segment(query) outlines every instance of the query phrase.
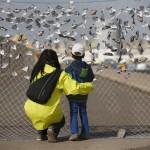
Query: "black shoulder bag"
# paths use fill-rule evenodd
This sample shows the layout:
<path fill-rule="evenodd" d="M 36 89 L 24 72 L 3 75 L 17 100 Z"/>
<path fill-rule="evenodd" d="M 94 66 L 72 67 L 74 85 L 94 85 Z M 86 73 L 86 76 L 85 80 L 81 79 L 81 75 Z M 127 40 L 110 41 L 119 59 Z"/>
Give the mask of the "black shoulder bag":
<path fill-rule="evenodd" d="M 61 73 L 61 70 L 59 69 L 57 69 L 51 73 L 49 73 L 43 76 L 39 79 L 30 84 L 28 89 L 26 93 L 27 97 L 33 101 L 40 104 L 44 104 L 48 101 L 52 94 L 56 86 L 58 80 Z"/>

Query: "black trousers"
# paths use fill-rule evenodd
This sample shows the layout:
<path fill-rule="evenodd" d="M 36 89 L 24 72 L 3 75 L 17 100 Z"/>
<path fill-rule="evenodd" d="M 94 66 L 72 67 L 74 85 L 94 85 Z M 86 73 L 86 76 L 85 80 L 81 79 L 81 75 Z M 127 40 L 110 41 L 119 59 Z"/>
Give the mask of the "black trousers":
<path fill-rule="evenodd" d="M 65 125 L 65 117 L 63 117 L 61 121 L 57 123 L 51 124 L 51 126 L 50 126 L 55 134 L 56 134 L 57 137 L 59 133 L 61 128 Z M 38 134 L 43 135 L 47 135 L 47 130 L 49 129 L 44 129 L 46 130 L 38 130 Z"/>

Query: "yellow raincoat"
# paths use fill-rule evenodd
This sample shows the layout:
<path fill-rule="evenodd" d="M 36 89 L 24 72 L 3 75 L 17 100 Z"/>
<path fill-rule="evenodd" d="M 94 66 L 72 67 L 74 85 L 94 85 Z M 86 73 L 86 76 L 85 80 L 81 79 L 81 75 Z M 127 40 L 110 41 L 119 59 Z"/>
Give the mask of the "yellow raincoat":
<path fill-rule="evenodd" d="M 74 94 L 72 95 L 80 94 L 85 95 L 89 93 L 92 89 L 93 85 L 91 82 L 82 83 L 78 83 L 73 79 L 72 79 L 70 75 L 63 71 L 60 76 L 55 89 L 51 97 L 46 104 L 40 104 L 36 103 L 29 99 L 27 99 L 24 106 L 25 112 L 28 117 L 32 122 L 33 125 L 36 130 L 43 130 L 49 127 L 51 124 L 56 123 L 61 121 L 63 117 L 63 113 L 60 102 L 63 90 L 66 95 Z M 56 68 L 46 64 L 44 70 L 45 73 L 49 73 L 55 70 Z M 38 78 L 42 77 L 41 76 L 40 72 L 37 77 Z"/>

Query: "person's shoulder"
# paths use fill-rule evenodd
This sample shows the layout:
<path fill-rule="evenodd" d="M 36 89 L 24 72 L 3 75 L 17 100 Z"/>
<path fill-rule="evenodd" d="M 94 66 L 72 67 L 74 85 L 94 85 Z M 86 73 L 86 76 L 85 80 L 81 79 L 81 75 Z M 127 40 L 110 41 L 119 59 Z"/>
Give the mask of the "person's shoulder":
<path fill-rule="evenodd" d="M 77 60 L 73 60 L 70 64 L 71 66 L 76 64 L 78 61 Z"/>
<path fill-rule="evenodd" d="M 70 70 L 72 66 L 72 64 L 69 64 L 64 70 L 65 72 L 66 70 L 66 72 Z"/>
<path fill-rule="evenodd" d="M 62 70 L 60 76 L 60 80 L 64 79 L 67 75 L 68 77 L 68 73 L 64 70 Z"/>
<path fill-rule="evenodd" d="M 90 67 L 92 66 L 85 61 L 82 61 L 82 63 L 88 67 L 92 68 Z"/>

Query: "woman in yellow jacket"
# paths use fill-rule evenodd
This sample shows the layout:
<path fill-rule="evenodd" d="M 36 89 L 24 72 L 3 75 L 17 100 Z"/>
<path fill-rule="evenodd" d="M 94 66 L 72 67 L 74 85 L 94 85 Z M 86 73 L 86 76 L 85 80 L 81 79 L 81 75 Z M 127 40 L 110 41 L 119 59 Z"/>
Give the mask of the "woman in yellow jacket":
<path fill-rule="evenodd" d="M 33 127 L 37 130 L 39 135 L 37 139 L 42 141 L 48 139 L 49 142 L 53 142 L 57 141 L 57 137 L 61 128 L 64 126 L 65 122 L 64 115 L 62 110 L 60 101 L 63 91 L 66 95 L 70 95 L 70 94 L 74 95 L 79 94 L 85 95 L 91 91 L 92 89 L 92 84 L 91 82 L 83 83 L 79 83 L 73 79 L 72 79 L 70 75 L 63 71 L 62 72 L 58 80 L 55 88 L 50 98 L 46 104 L 39 104 L 29 99 L 26 100 L 24 107 L 25 112 L 27 116 L 31 121 L 33 125 Z M 30 81 L 32 81 L 40 78 L 44 74 L 53 72 L 56 68 L 60 69 L 60 65 L 58 59 L 58 57 L 55 51 L 49 49 L 45 49 L 41 54 L 31 73 L 31 77 Z"/>

